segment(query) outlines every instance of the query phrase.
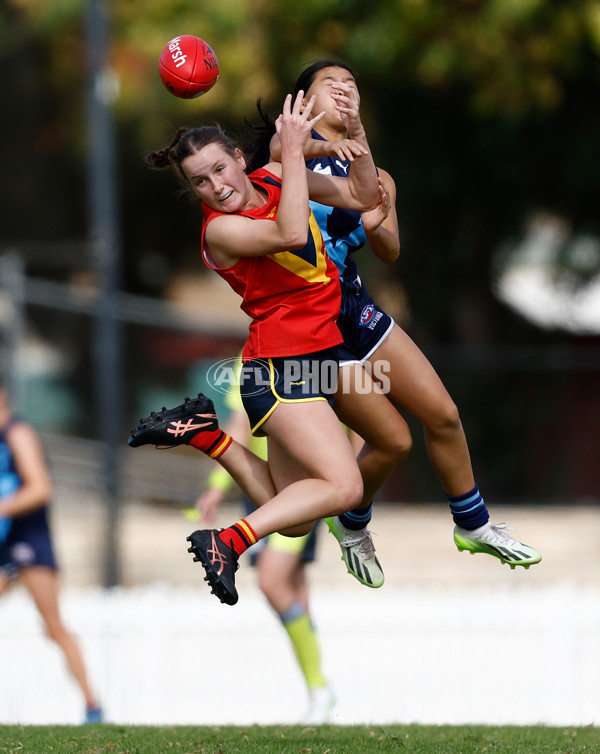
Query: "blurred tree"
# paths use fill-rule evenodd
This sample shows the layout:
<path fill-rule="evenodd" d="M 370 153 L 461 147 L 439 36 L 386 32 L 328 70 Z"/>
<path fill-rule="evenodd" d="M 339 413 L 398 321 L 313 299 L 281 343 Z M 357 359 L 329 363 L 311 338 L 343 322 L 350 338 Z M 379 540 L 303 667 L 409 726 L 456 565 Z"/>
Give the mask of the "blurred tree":
<path fill-rule="evenodd" d="M 319 58 L 342 58 L 358 72 L 365 118 L 376 160 L 396 177 L 403 247 L 400 261 L 389 271 L 402 286 L 404 324 L 445 373 L 458 397 L 472 402 L 472 411 L 490 414 L 476 441 L 487 458 L 495 452 L 499 467 L 494 473 L 497 490 L 527 489 L 528 466 L 497 454 L 497 448 L 511 446 L 519 419 L 506 407 L 539 400 L 541 405 L 557 405 L 565 380 L 545 380 L 513 359 L 511 382 L 503 365 L 489 361 L 481 395 L 469 388 L 472 381 L 452 372 L 460 356 L 446 357 L 439 345 L 536 344 L 575 343 L 573 336 L 554 330 L 543 331 L 515 315 L 494 297 L 491 282 L 499 247 L 523 236 L 529 215 L 540 210 L 562 217 L 574 235 L 581 231 L 598 238 L 597 198 L 600 193 L 600 110 L 600 2 L 596 0 L 447 0 L 306 0 L 291 7 L 276 0 L 206 0 L 200 5 L 190 0 L 129 0 L 111 5 L 113 28 L 112 62 L 121 94 L 117 100 L 127 289 L 159 296 L 172 270 L 200 268 L 197 251 L 198 213 L 193 204 L 182 202 L 171 175 L 150 173 L 141 160 L 146 152 L 165 144 L 176 125 L 217 122 L 243 140 L 243 117 L 253 118 L 259 96 L 274 114 L 302 68 Z M 4 238 L 54 239 L 85 237 L 84 165 L 87 137 L 84 126 L 82 0 L 6 0 L 0 9 L 0 84 L 3 94 L 3 117 L 0 121 L 3 180 L 0 185 Z M 210 42 L 220 61 L 221 79 L 207 95 L 189 102 L 175 99 L 161 86 L 156 69 L 158 54 L 167 41 L 181 33 L 197 34 Z M 365 251 L 361 264 L 377 283 L 380 267 Z M 583 286 L 599 269 L 595 262 L 576 283 Z"/>
<path fill-rule="evenodd" d="M 146 214 L 148 200 L 168 215 L 177 203 L 170 185 L 149 177 L 140 162 L 144 153 L 167 139 L 174 125 L 201 120 L 217 122 L 243 136 L 242 119 L 251 114 L 259 96 L 274 110 L 305 64 L 321 57 L 342 57 L 359 72 L 367 121 L 376 153 L 399 180 L 401 212 L 411 248 L 423 249 L 418 258 L 432 260 L 432 248 L 451 247 L 445 267 L 461 256 L 473 276 L 482 271 L 470 263 L 476 257 L 486 269 L 488 260 L 477 253 L 477 234 L 485 233 L 488 248 L 494 246 L 489 218 L 481 216 L 482 207 L 493 208 L 496 231 L 517 230 L 530 206 L 564 198 L 565 210 L 581 215 L 599 186 L 590 157 L 597 157 L 597 116 L 590 105 L 599 85 L 600 3 L 580 0 L 564 4 L 543 0 L 452 0 L 390 0 L 369 4 L 351 0 L 311 0 L 295 6 L 292 24 L 289 7 L 274 0 L 208 0 L 200 6 L 188 0 L 130 0 L 111 4 L 113 28 L 112 60 L 120 91 L 116 111 L 120 122 L 127 246 L 132 255 L 143 253 L 138 213 Z M 19 129 L 13 119 L 3 119 L 4 144 L 10 144 L 7 171 L 19 188 L 5 236 L 23 236 L 33 206 L 40 208 L 49 201 L 44 188 L 47 172 L 60 183 L 48 222 L 39 225 L 40 236 L 81 234 L 85 226 L 81 200 L 81 165 L 87 144 L 83 118 L 84 61 L 81 0 L 7 0 L 1 12 L 3 45 L 0 72 L 8 112 L 19 113 Z M 220 60 L 222 78 L 207 97 L 184 102 L 168 95 L 157 78 L 156 59 L 165 42 L 180 33 L 195 33 L 209 40 Z M 189 218 L 176 244 L 188 256 Z M 429 217 L 435 212 L 437 231 L 419 215 L 418 208 Z M 458 229 L 452 232 L 442 221 L 445 215 L 453 217 Z M 164 248 L 164 237 L 160 236 L 149 252 Z M 157 185 L 166 186 L 157 200 Z"/>

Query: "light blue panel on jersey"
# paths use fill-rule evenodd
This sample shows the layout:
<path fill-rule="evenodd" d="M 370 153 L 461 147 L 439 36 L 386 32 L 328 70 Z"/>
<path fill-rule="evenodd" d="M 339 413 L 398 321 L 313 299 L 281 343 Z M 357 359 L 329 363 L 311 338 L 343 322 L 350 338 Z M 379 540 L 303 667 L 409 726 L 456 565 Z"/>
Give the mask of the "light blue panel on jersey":
<path fill-rule="evenodd" d="M 6 496 L 11 495 L 21 486 L 20 478 L 14 473 L 8 472 L 0 476 L 0 499 Z"/>
<path fill-rule="evenodd" d="M 12 495 L 21 485 L 20 477 L 15 472 L 12 463 L 12 455 L 8 445 L 4 443 L 0 443 L 0 501 L 5 497 Z M 10 518 L 0 518 L 0 544 L 6 539 L 10 530 L 12 522 Z"/>
<path fill-rule="evenodd" d="M 0 477 L 0 500 L 4 497 L 11 495 L 21 486 L 20 478 L 15 473 L 9 472 L 5 472 Z M 2 543 L 7 537 L 10 530 L 12 521 L 8 518 L 0 518 L 0 543 Z"/>
<path fill-rule="evenodd" d="M 0 544 L 6 540 L 10 531 L 12 520 L 8 518 L 0 518 Z"/>

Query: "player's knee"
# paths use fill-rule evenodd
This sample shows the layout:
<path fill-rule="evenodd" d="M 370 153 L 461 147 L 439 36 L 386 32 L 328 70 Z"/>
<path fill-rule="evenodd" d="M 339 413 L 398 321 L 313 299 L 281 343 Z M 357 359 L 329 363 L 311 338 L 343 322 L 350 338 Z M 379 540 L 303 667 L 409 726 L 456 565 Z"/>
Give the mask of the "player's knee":
<path fill-rule="evenodd" d="M 278 571 L 272 570 L 274 569 L 259 568 L 258 573 L 258 584 L 259 588 L 266 598 L 270 601 L 275 591 L 276 586 L 280 578 Z"/>
<path fill-rule="evenodd" d="M 364 492 L 362 479 L 357 468 L 357 474 L 353 475 L 349 478 L 340 479 L 336 484 L 335 508 L 333 515 L 339 515 L 354 509 L 361 503 Z"/>
<path fill-rule="evenodd" d="M 45 628 L 45 632 L 48 638 L 56 643 L 60 645 L 64 644 L 65 640 L 67 636 L 67 631 L 61 623 L 50 622 L 52 623 L 46 623 Z"/>
<path fill-rule="evenodd" d="M 381 468 L 393 469 L 407 458 L 412 448 L 412 437 L 408 428 L 402 428 L 401 430 L 387 434 L 371 440 L 369 446 L 373 461 Z"/>
<path fill-rule="evenodd" d="M 312 529 L 315 523 L 313 522 L 303 524 L 284 529 L 280 529 L 277 533 L 287 537 L 301 537 L 309 534 Z"/>
<path fill-rule="evenodd" d="M 427 428 L 429 431 L 439 435 L 444 435 L 453 434 L 461 430 L 461 422 L 459 412 L 455 403 L 449 398 L 440 404 L 432 418 L 428 423 Z"/>
<path fill-rule="evenodd" d="M 407 430 L 401 433 L 397 433 L 387 442 L 385 450 L 387 455 L 391 457 L 391 460 L 397 464 L 405 460 L 411 451 L 413 443 L 411 433 Z"/>

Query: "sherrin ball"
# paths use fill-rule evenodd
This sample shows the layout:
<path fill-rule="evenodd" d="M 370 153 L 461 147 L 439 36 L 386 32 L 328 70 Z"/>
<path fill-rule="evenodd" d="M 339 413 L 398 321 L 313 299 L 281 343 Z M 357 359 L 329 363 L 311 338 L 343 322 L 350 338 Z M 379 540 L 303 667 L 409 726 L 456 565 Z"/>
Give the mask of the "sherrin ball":
<path fill-rule="evenodd" d="M 184 99 L 189 99 L 201 96 L 213 87 L 219 76 L 219 63 L 213 50 L 203 39 L 192 35 L 182 35 L 174 38 L 164 47 L 159 58 L 158 69 L 160 77 L 164 85 L 174 96 Z"/>

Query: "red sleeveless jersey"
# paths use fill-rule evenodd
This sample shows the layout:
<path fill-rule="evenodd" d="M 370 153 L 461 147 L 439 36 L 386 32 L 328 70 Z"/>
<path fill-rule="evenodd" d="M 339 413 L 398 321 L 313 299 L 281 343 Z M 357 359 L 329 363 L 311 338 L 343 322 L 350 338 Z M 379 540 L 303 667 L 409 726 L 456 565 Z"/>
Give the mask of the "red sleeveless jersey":
<path fill-rule="evenodd" d="M 262 256 L 242 257 L 231 267 L 221 268 L 215 265 L 205 240 L 206 228 L 213 218 L 226 214 L 203 205 L 202 256 L 205 264 L 219 274 L 242 298 L 241 308 L 252 320 L 249 330 L 249 336 L 243 350 L 243 359 L 295 356 L 314 352 L 340 344 L 343 340 L 335 322 L 340 312 L 341 298 L 338 269 L 327 255 L 320 231 L 311 210 L 309 221 L 310 228 L 306 246 L 297 250 L 280 252 Z M 249 175 L 250 181 L 264 192 L 268 199 L 263 206 L 239 213 L 248 218 L 275 220 L 281 193 L 281 180 L 262 168 Z"/>

